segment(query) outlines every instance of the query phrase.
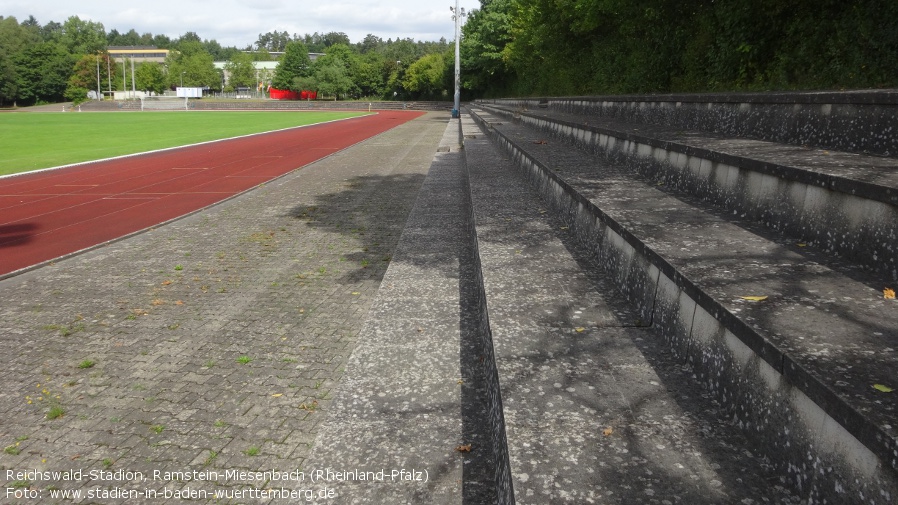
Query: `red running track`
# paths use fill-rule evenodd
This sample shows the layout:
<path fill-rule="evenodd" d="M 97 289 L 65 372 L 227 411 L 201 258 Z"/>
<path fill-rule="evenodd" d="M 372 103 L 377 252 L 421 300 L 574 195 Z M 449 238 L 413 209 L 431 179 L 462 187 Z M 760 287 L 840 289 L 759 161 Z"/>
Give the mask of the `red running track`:
<path fill-rule="evenodd" d="M 82 250 L 159 224 L 215 203 L 287 173 L 420 116 L 423 112 L 391 111 L 363 117 L 152 153 L 0 179 L 0 276 Z"/>

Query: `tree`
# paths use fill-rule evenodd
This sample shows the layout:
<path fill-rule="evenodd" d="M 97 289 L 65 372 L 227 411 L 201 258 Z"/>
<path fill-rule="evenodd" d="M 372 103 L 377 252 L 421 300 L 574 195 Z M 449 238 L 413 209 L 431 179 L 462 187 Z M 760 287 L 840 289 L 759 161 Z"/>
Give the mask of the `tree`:
<path fill-rule="evenodd" d="M 29 29 L 24 23 L 20 26 L 15 17 L 6 17 L 0 16 L 0 53 L 4 53 L 9 57 L 23 50 L 23 49 L 40 41 L 39 31 L 34 29 Z"/>
<path fill-rule="evenodd" d="M 341 95 L 345 94 L 351 90 L 354 83 L 348 76 L 344 67 L 336 62 L 317 67 L 314 76 L 318 84 L 317 88 L 318 92 L 327 96 L 333 96 L 336 101 Z"/>
<path fill-rule="evenodd" d="M 55 21 L 51 21 L 41 27 L 40 28 L 39 33 L 42 40 L 48 42 L 59 42 L 63 35 L 63 25 Z"/>
<path fill-rule="evenodd" d="M 16 68 L 13 58 L 27 47 L 36 43 L 39 39 L 38 29 L 29 29 L 24 23 L 20 26 L 15 17 L 6 17 L 0 16 L 0 105 L 10 102 L 14 102 L 18 97 L 19 89 Z M 33 17 L 28 19 L 33 20 Z"/>
<path fill-rule="evenodd" d="M 0 49 L 0 107 L 9 102 L 14 102 L 18 96 L 18 86 L 16 76 L 15 67 L 11 59 Z"/>
<path fill-rule="evenodd" d="M 359 51 L 363 54 L 369 53 L 378 50 L 382 46 L 384 42 L 381 38 L 377 36 L 372 34 L 368 34 L 361 42 L 357 44 Z"/>
<path fill-rule="evenodd" d="M 492 89 L 494 93 L 501 93 L 506 90 L 513 76 L 506 60 L 506 48 L 512 40 L 511 11 L 511 0 L 493 0 L 479 9 L 473 10 L 462 28 L 461 53 L 463 87 L 471 91 L 476 95 L 481 95 Z"/>
<path fill-rule="evenodd" d="M 100 91 L 107 86 L 109 75 L 108 69 L 114 68 L 108 53 L 100 53 L 92 55 L 84 55 L 75 63 L 72 73 L 68 80 L 65 97 L 77 104 L 86 100 L 88 91 Z"/>
<path fill-rule="evenodd" d="M 323 40 L 325 48 L 328 48 L 334 45 L 340 44 L 342 45 L 349 46 L 351 43 L 348 35 L 342 32 L 329 32 L 323 36 Z"/>
<path fill-rule="evenodd" d="M 107 43 L 105 30 L 102 24 L 89 21 L 85 21 L 76 16 L 72 16 L 66 20 L 62 27 L 62 34 L 60 41 L 72 55 L 94 54 L 107 48 Z"/>
<path fill-rule="evenodd" d="M 25 49 L 13 57 L 13 62 L 15 66 L 19 99 L 31 104 L 44 101 L 58 102 L 63 100 L 69 77 L 72 72 L 74 62 L 71 55 L 59 44 L 51 42 L 41 42 Z"/>
<path fill-rule="evenodd" d="M 299 91 L 294 85 L 295 78 L 308 77 L 311 73 L 311 62 L 308 55 L 308 51 L 304 43 L 297 41 L 292 41 L 285 47 L 285 53 L 277 67 L 272 82 L 272 86 L 278 89 Z"/>
<path fill-rule="evenodd" d="M 264 50 L 270 52 L 277 52 L 284 51 L 287 45 L 291 40 L 289 33 L 285 31 L 281 32 L 273 31 L 264 34 L 260 34 L 254 46 L 256 50 Z"/>
<path fill-rule="evenodd" d="M 385 93 L 386 88 L 381 69 L 383 65 L 382 58 L 377 54 L 373 52 L 369 52 L 355 59 L 356 63 L 353 73 L 353 80 L 361 97 L 374 97 L 381 96 Z"/>
<path fill-rule="evenodd" d="M 238 52 L 232 56 L 230 60 L 223 66 L 229 75 L 228 86 L 232 89 L 239 87 L 254 87 L 256 83 L 256 74 L 252 56 L 246 53 Z"/>
<path fill-rule="evenodd" d="M 137 88 L 146 91 L 158 94 L 163 93 L 168 87 L 167 83 L 160 64 L 152 62 L 144 62 L 139 65 L 135 72 L 135 83 Z"/>
<path fill-rule="evenodd" d="M 444 85 L 445 66 L 445 59 L 443 54 L 437 53 L 425 55 L 408 67 L 402 80 L 402 85 L 407 91 L 411 92 L 414 98 L 419 99 L 426 99 L 441 98 L 446 89 Z"/>
<path fill-rule="evenodd" d="M 214 66 L 213 58 L 204 48 L 202 42 L 192 39 L 186 40 L 183 36 L 178 45 L 178 50 L 170 52 L 166 62 L 169 72 L 168 83 L 175 86 L 206 87 L 213 89 L 219 89 L 221 85 L 221 78 Z"/>

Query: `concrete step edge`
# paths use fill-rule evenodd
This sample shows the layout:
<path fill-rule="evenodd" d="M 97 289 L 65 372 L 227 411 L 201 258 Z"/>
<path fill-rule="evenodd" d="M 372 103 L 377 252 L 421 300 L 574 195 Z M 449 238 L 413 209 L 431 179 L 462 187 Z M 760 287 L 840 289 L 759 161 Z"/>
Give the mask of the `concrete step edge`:
<path fill-rule="evenodd" d="M 849 179 L 712 151 L 635 134 L 523 113 L 516 113 L 499 107 L 485 107 L 509 121 L 519 121 L 540 129 L 590 152 L 595 152 L 612 161 L 632 166 L 641 173 L 745 216 L 826 251 L 887 275 L 898 281 L 898 257 L 894 237 L 898 236 L 898 188 Z"/>

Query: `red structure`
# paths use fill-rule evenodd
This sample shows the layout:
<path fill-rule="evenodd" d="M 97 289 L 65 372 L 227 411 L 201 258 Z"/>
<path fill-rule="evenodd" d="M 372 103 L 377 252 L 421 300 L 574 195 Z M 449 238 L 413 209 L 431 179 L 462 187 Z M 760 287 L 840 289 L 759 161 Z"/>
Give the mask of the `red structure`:
<path fill-rule="evenodd" d="M 282 90 L 274 88 L 269 89 L 270 98 L 277 100 L 313 100 L 317 99 L 317 91 L 308 91 L 304 90 L 299 92 L 288 90 Z"/>

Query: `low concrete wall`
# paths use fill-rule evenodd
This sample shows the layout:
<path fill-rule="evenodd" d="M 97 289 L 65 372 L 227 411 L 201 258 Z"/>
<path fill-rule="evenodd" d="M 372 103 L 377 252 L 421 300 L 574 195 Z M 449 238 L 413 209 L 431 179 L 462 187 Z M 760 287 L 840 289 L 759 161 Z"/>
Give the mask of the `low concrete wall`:
<path fill-rule="evenodd" d="M 793 144 L 888 156 L 898 156 L 898 91 L 891 90 L 856 91 L 857 92 L 701 94 L 635 95 L 580 97 L 511 99 L 484 101 L 533 109 L 543 107 L 565 112 L 621 119 L 627 121 L 655 124 Z"/>
<path fill-rule="evenodd" d="M 478 325 L 477 332 L 481 338 L 482 365 L 488 394 L 488 414 L 492 441 L 492 448 L 496 471 L 495 480 L 497 505 L 514 505 L 515 500 L 505 425 L 504 412 L 497 365 L 489 319 L 488 310 L 474 216 L 474 210 L 471 201 L 470 184 L 466 191 L 468 226 L 470 235 L 473 239 L 473 253 L 470 258 L 475 284 L 472 288 L 470 303 Z"/>
<path fill-rule="evenodd" d="M 651 323 L 658 326 L 674 351 L 693 366 L 699 378 L 735 415 L 736 421 L 757 440 L 781 471 L 810 503 L 864 503 L 887 504 L 898 498 L 898 446 L 895 441 L 795 363 L 785 354 L 696 286 L 669 263 L 545 166 L 529 157 L 521 145 L 485 125 L 500 146 L 507 151 L 531 183 L 593 253 L 597 261 L 617 279 L 617 287 Z"/>

